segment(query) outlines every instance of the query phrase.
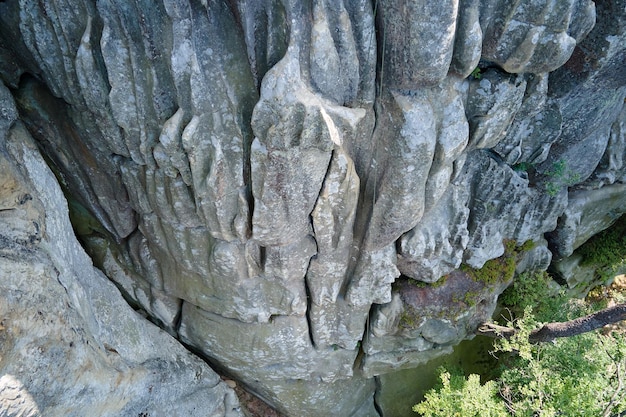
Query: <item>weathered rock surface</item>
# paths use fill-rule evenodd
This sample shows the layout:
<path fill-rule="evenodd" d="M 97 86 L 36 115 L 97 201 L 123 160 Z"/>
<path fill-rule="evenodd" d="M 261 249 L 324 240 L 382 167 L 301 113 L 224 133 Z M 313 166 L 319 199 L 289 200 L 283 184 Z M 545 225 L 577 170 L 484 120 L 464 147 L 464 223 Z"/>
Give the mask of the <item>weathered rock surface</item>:
<path fill-rule="evenodd" d="M 183 348 L 178 342 L 130 308 L 117 289 L 93 264 L 74 236 L 67 213 L 67 204 L 53 174 L 46 165 L 29 134 L 19 121 L 9 125 L 17 116 L 6 87 L 0 86 L 3 113 L 0 123 L 1 208 L 0 251 L 0 371 L 0 416 L 66 416 L 71 415 L 242 416 L 235 393 L 203 362 Z"/>
<path fill-rule="evenodd" d="M 543 73 L 552 71 L 563 65 L 570 57 L 576 45 L 593 27 L 596 15 L 595 4 L 591 1 L 568 0 L 556 3 L 541 1 L 509 2 L 489 1 L 481 3 L 480 21 L 483 37 L 482 55 L 483 59 L 496 63 L 506 71 L 512 73 Z"/>
<path fill-rule="evenodd" d="M 495 308 L 498 296 L 510 283 L 507 278 L 491 283 L 476 281 L 464 272 L 457 271 L 448 275 L 443 283 L 433 286 L 419 286 L 411 279 L 398 280 L 394 286 L 393 298 L 391 302 L 377 307 L 373 312 L 367 335 L 364 340 L 364 350 L 366 354 L 362 366 L 364 374 L 370 377 L 414 366 L 446 353 L 450 353 L 454 344 L 465 334 L 469 333 L 479 325 L 490 318 Z"/>
<path fill-rule="evenodd" d="M 505 243 L 535 241 L 535 247 L 519 259 L 518 271 L 547 268 L 553 256 L 563 262 L 588 238 L 608 226 L 626 211 L 626 127 L 626 1 L 452 0 L 433 5 L 424 0 L 204 1 L 86 0 L 0 2 L 0 80 L 11 89 L 0 88 L 0 132 L 21 132 L 6 149 L 21 149 L 26 127 L 62 185 L 75 229 L 95 265 L 114 282 L 131 305 L 287 415 L 386 415 L 374 402 L 375 376 L 416 365 L 448 351 L 491 314 L 509 278 L 482 285 L 468 279 L 459 268 L 479 268 L 504 253 Z M 5 257 L 55 284 L 51 268 L 74 270 L 69 257 L 62 262 L 46 239 L 48 207 L 31 192 L 15 193 L 10 182 L 0 189 L 12 202 L 0 212 L 0 243 L 13 252 L 31 248 L 28 257 Z M 82 324 L 98 359 L 89 359 L 112 375 L 121 372 L 114 352 L 125 339 L 146 337 L 168 365 L 182 348 L 138 320 L 108 321 L 95 300 L 77 297 L 59 317 Z M 195 395 L 206 387 L 215 398 L 231 398 L 203 364 L 203 386 L 194 383 L 181 403 L 207 408 Z M 132 402 L 121 404 L 117 391 L 92 382 L 96 396 L 135 410 L 145 394 L 131 394 Z M 156 350 L 135 352 L 122 365 L 148 380 L 149 366 L 135 355 L 158 357 Z M 24 163 L 18 153 L 6 151 L 1 161 L 3 174 Z M 171 373 L 184 382 L 198 363 L 183 354 L 185 366 Z M 1 285 L 21 286 L 22 293 L 40 297 L 31 284 L 2 278 Z M 6 380 L 11 389 L 40 385 Z M 84 266 L 98 283 L 103 276 Z M 102 339 L 106 328 L 116 339 Z M 18 307 L 28 310 L 28 297 Z"/>
<path fill-rule="evenodd" d="M 553 232 L 549 234 L 552 244 L 551 248 L 556 257 L 560 259 L 572 255 L 575 249 L 579 247 L 592 236 L 610 226 L 625 212 L 626 198 L 626 184 L 615 184 L 596 190 L 578 190 L 569 194 L 569 200 L 567 208 L 559 220 L 559 227 Z"/>

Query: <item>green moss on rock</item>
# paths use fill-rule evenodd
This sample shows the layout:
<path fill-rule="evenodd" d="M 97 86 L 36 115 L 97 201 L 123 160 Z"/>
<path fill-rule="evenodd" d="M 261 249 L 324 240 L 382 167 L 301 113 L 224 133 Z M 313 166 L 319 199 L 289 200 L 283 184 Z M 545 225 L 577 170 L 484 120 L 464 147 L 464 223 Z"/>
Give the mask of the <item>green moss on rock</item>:
<path fill-rule="evenodd" d="M 418 327 L 420 323 L 420 319 L 422 316 L 416 309 L 409 305 L 404 305 L 404 309 L 400 316 L 399 323 L 399 327 L 405 329 L 414 329 Z"/>
<path fill-rule="evenodd" d="M 622 216 L 609 228 L 597 234 L 577 249 L 576 253 L 583 255 L 581 266 L 591 266 L 597 268 L 601 275 L 614 273 L 619 269 L 626 266 L 626 216 Z"/>
<path fill-rule="evenodd" d="M 500 282 L 504 282 L 513 278 L 517 261 L 518 254 L 526 248 L 526 243 L 518 248 L 514 240 L 505 240 L 503 243 L 505 248 L 504 253 L 501 257 L 487 261 L 481 269 L 475 269 L 465 264 L 461 265 L 460 269 L 471 277 L 475 281 L 490 285 Z"/>

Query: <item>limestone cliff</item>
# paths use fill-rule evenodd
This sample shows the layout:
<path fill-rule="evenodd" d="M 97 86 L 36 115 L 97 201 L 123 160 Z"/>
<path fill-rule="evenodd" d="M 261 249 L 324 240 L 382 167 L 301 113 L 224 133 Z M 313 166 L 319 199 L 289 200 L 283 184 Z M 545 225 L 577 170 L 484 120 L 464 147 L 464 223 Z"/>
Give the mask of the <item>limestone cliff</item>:
<path fill-rule="evenodd" d="M 0 130 L 3 176 L 19 185 L 2 189 L 0 240 L 3 271 L 23 268 L 20 276 L 63 285 L 46 291 L 4 272 L 0 285 L 27 297 L 0 296 L 25 312 L 38 297 L 52 300 L 49 314 L 62 321 L 84 320 L 79 327 L 111 376 L 120 371 L 108 348 L 121 352 L 102 332 L 131 349 L 122 361 L 135 372 L 151 372 L 146 358 L 159 355 L 160 371 L 175 374 L 171 387 L 186 405 L 221 415 L 238 412 L 236 402 L 204 365 L 187 357 L 179 367 L 182 346 L 135 317 L 114 320 L 104 308 L 118 294 L 80 254 L 80 265 L 63 253 L 67 244 L 79 253 L 73 238 L 49 225 L 67 211 L 58 194 L 50 206 L 46 193 L 55 188 L 30 142 L 31 135 L 63 189 L 75 231 L 95 265 L 115 284 L 127 302 L 184 344 L 286 414 L 296 416 L 376 416 L 385 413 L 374 401 L 378 375 L 416 366 L 448 351 L 494 313 L 498 297 L 519 271 L 561 266 L 585 240 L 614 223 L 626 210 L 626 1 L 450 0 L 210 0 L 12 0 L 0 2 Z M 26 358 L 2 354 L 0 369 L 18 378 L 45 415 L 63 415 L 47 398 L 55 395 L 43 381 L 27 379 Z M 159 385 L 144 375 L 125 387 L 125 416 L 135 412 L 147 398 L 132 390 Z M 88 372 L 72 385 L 78 396 L 107 395 L 111 403 L 120 401 L 119 392 L 101 385 L 82 395 L 78 389 L 94 378 Z M 26 338 L 8 330 L 34 325 L 9 315 L 0 327 L 0 335 L 21 344 Z M 97 359 L 65 353 L 54 360 L 84 367 Z M 67 269 L 94 277 L 65 281 L 54 276 Z M 474 272 L 486 265 L 502 267 L 487 279 Z M 192 368 L 211 377 L 192 383 Z M 70 332 L 78 325 L 57 323 L 52 327 Z M 212 392 L 210 399 L 194 397 L 202 389 Z M 146 351 L 134 352 L 137 344 L 154 346 Z"/>

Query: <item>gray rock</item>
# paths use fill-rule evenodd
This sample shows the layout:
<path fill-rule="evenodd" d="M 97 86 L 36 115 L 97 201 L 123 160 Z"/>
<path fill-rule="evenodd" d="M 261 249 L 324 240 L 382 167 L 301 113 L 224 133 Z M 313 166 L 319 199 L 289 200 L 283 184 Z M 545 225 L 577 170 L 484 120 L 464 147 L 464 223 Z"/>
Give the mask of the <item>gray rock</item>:
<path fill-rule="evenodd" d="M 106 231 L 117 240 L 127 237 L 137 226 L 133 210 L 130 206 L 128 196 L 120 179 L 116 174 L 117 169 L 115 160 L 109 157 L 112 151 L 106 145 L 106 141 L 83 141 L 86 130 L 98 129 L 90 123 L 86 125 L 76 118 L 77 112 L 61 100 L 53 96 L 46 86 L 29 77 L 25 77 L 15 98 L 18 106 L 24 115 L 24 122 L 44 149 L 50 150 L 50 158 L 56 169 L 64 172 L 61 183 L 64 187 L 77 190 L 74 197 L 77 202 L 88 209 Z M 81 121 L 89 119 L 81 116 Z"/>
<path fill-rule="evenodd" d="M 385 303 L 391 301 L 391 285 L 400 274 L 396 267 L 396 253 L 393 245 L 389 245 L 381 249 L 370 251 L 363 250 L 359 255 L 356 266 L 350 278 L 346 295 L 346 300 L 349 304 L 357 307 L 362 306 L 370 305 L 374 303 Z"/>
<path fill-rule="evenodd" d="M 526 89 L 523 101 L 514 119 L 506 131 L 506 135 L 493 149 L 504 158 L 507 163 L 519 171 L 527 171 L 536 165 L 546 160 L 552 144 L 558 139 L 561 133 L 562 119 L 560 109 L 556 100 L 547 97 L 548 91 L 548 76 L 544 74 L 530 76 L 526 84 Z"/>
<path fill-rule="evenodd" d="M 465 250 L 469 240 L 469 233 L 467 229 L 470 211 L 468 207 L 469 199 L 469 187 L 451 184 L 443 198 L 425 215 L 417 226 L 402 236 L 398 241 L 398 268 L 403 275 L 424 282 L 435 282 L 441 277 L 458 268 L 462 263 Z"/>
<path fill-rule="evenodd" d="M 248 57 L 256 86 L 260 86 L 261 81 L 266 72 L 284 56 L 288 45 L 290 32 L 285 7 L 281 1 L 276 0 L 262 2 L 254 1 L 237 1 L 237 10 L 241 18 L 242 29 L 244 33 Z M 181 27 L 180 35 L 181 43 L 185 49 L 192 47 L 185 33 L 189 25 L 184 23 Z"/>
<path fill-rule="evenodd" d="M 590 178 L 602 159 L 604 154 L 613 152 L 608 147 L 613 125 L 624 118 L 620 115 L 624 106 L 626 72 L 621 64 L 626 56 L 626 28 L 623 21 L 624 1 L 612 5 L 597 5 L 598 21 L 589 35 L 576 50 L 571 60 L 551 76 L 551 90 L 553 97 L 558 98 L 563 118 L 563 129 L 558 141 L 552 146 L 549 157 L 537 170 L 545 177 L 554 172 L 554 166 L 559 164 L 565 167 L 568 175 L 563 178 L 544 178 L 543 181 L 551 182 L 562 188 L 580 184 Z M 589 48 L 599 51 L 591 54 Z M 611 146 L 615 146 L 616 142 L 611 142 Z"/>
<path fill-rule="evenodd" d="M 570 193 L 568 205 L 560 219 L 557 228 L 548 235 L 551 249 L 557 259 L 568 257 L 581 245 L 594 235 L 607 228 L 626 212 L 626 184 L 615 184 L 596 190 L 580 190 Z"/>
<path fill-rule="evenodd" d="M 354 410 L 360 408 L 364 415 L 376 415 L 373 406 L 374 382 L 353 375 L 353 367 L 358 351 L 335 347 L 317 348 L 311 342 L 306 318 L 295 316 L 275 316 L 266 324 L 249 324 L 219 316 L 202 310 L 186 302 L 183 307 L 180 332 L 182 341 L 205 352 L 211 359 L 225 366 L 234 377 L 243 379 L 254 392 L 289 415 L 315 416 L 322 415 L 353 415 Z M 248 354 L 242 356 L 242 347 Z"/>
<path fill-rule="evenodd" d="M 278 402 L 278 409 L 289 415 L 294 415 L 306 417 L 316 417 L 320 415 L 325 415 L 357 417 L 380 417 L 375 405 L 373 393 L 375 389 L 375 382 L 373 378 L 367 379 L 360 377 L 356 377 L 350 380 L 340 380 L 332 382 L 313 380 L 299 380 L 273 381 L 270 393 Z M 255 392 L 262 398 L 267 398 L 262 391 Z"/>
<path fill-rule="evenodd" d="M 564 281 L 569 289 L 578 289 L 584 296 L 586 291 L 583 287 L 587 286 L 594 281 L 596 271 L 594 267 L 581 265 L 582 256 L 578 254 L 575 254 L 563 259 L 555 261 L 552 265 L 552 271 L 563 281 Z"/>
<path fill-rule="evenodd" d="M 15 144 L 29 129 L 64 188 L 74 228 L 96 264 L 113 280 L 129 303 L 288 415 L 377 415 L 373 394 L 390 378 L 369 378 L 418 364 L 445 353 L 489 317 L 506 282 L 480 288 L 458 277 L 462 262 L 476 268 L 502 254 L 504 240 L 537 242 L 517 266 L 517 271 L 540 270 L 602 228 L 623 212 L 624 153 L 626 25 L 624 0 L 595 3 L 589 0 L 545 1 L 462 0 L 431 4 L 422 0 L 208 1 L 166 0 L 162 2 L 103 0 L 76 5 L 66 0 L 0 2 L 0 78 L 12 90 L 0 89 L 0 134 L 9 129 Z M 38 197 L 15 181 L 4 181 L 0 191 L 7 196 L 0 210 L 0 243 L 9 250 L 41 253 L 53 217 Z M 88 320 L 90 340 L 104 340 L 122 355 L 118 338 L 151 336 L 155 330 L 131 329 L 86 295 L 70 300 Z M 23 268 L 73 270 L 73 257 L 40 258 L 28 255 L 20 261 Z M 204 410 L 196 390 L 218 382 L 213 375 L 201 384 L 188 383 L 184 404 Z M 132 355 L 124 364 L 145 379 L 152 368 Z M 7 174 L 24 161 L 5 152 L 0 166 Z M 161 367 L 184 382 L 196 381 L 184 370 L 169 372 L 169 358 Z M 117 404 L 115 391 L 92 391 L 107 404 Z M 112 362 L 117 357 L 101 343 L 94 352 Z M 25 381 L 5 381 L 12 393 L 20 390 Z M 114 286 L 102 291 L 120 298 Z"/>
<path fill-rule="evenodd" d="M 455 41 L 454 36 L 457 19 L 458 1 L 454 0 L 449 0 L 435 4 L 424 0 L 396 0 L 383 2 L 378 10 L 382 35 L 382 47 L 383 62 L 381 71 L 386 85 L 395 89 L 415 90 L 420 87 L 437 84 L 445 78 L 452 60 L 452 54 Z"/>
<path fill-rule="evenodd" d="M 353 373 L 352 366 L 357 352 L 353 350 L 337 349 L 314 349 L 309 334 L 306 318 L 297 316 L 274 316 L 270 322 L 261 324 L 243 323 L 237 320 L 225 318 L 205 311 L 188 303 L 183 304 L 180 333 L 183 341 L 204 351 L 212 358 L 225 365 L 235 376 L 242 377 L 245 373 L 251 382 L 257 380 L 259 384 L 268 384 L 270 380 L 302 379 L 307 380 L 319 378 L 326 381 L 350 378 Z M 243 345 L 250 354 L 246 357 L 240 355 L 240 350 Z M 323 366 L 319 361 L 322 357 L 326 361 Z"/>
<path fill-rule="evenodd" d="M 149 315 L 153 321 L 157 322 L 162 328 L 172 335 L 176 336 L 178 320 L 182 304 L 180 299 L 169 295 L 162 290 L 161 280 L 149 282 L 143 276 L 155 276 L 151 274 L 140 275 L 134 272 L 142 268 L 135 268 L 133 260 L 129 258 L 127 253 L 102 237 L 93 235 L 84 237 L 90 250 L 90 255 L 96 267 L 103 271 L 109 279 L 113 281 L 124 295 L 125 299 L 135 303 Z"/>
<path fill-rule="evenodd" d="M 353 37 L 352 22 L 343 1 L 334 2 L 327 1 L 323 2 L 315 2 L 312 7 L 311 44 L 309 54 L 311 77 L 311 84 L 319 91 L 322 96 L 340 104 L 353 102 L 358 92 L 359 86 L 359 70 L 359 58 L 357 50 L 362 46 L 357 43 Z M 369 36 L 374 36 L 370 31 Z"/>
<path fill-rule="evenodd" d="M 469 123 L 471 140 L 469 144 L 470 148 L 483 149 L 493 148 L 506 134 L 507 130 L 521 105 L 526 83 L 522 78 L 504 74 L 499 71 L 490 69 L 484 72 L 480 80 L 474 78 L 470 83 L 466 107 L 467 119 Z"/>
<path fill-rule="evenodd" d="M 369 304 L 359 305 L 352 305 L 342 297 L 338 297 L 334 302 L 325 301 L 320 304 L 311 303 L 307 312 L 312 339 L 316 348 L 335 348 L 340 347 L 344 349 L 353 350 L 358 348 L 358 344 L 362 340 L 364 331 L 371 308 Z"/>
<path fill-rule="evenodd" d="M 336 149 L 333 154 L 323 186 L 311 215 L 317 250 L 317 255 L 311 261 L 308 267 L 306 279 L 312 302 L 319 305 L 326 303 L 333 304 L 337 299 L 345 278 L 353 246 L 353 230 L 358 200 L 360 182 L 351 159 L 342 149 Z"/>
<path fill-rule="evenodd" d="M 552 259 L 552 253 L 548 248 L 548 243 L 546 239 L 542 238 L 533 242 L 534 246 L 530 249 L 521 254 L 521 256 L 516 266 L 516 274 L 518 275 L 524 272 L 531 271 L 543 271 L 547 270 L 551 263 Z"/>
<path fill-rule="evenodd" d="M 356 126 L 365 115 L 364 111 L 357 109 L 352 110 L 334 105 L 313 94 L 311 90 L 300 78 L 299 53 L 290 52 L 265 76 L 261 93 L 261 99 L 255 108 L 252 124 L 256 136 L 251 148 L 252 189 L 254 193 L 253 238 L 263 246 L 288 244 L 310 232 L 309 216 L 313 210 L 330 162 L 333 148 L 342 146 L 346 134 L 351 136 L 349 129 Z M 338 131 L 338 126 L 345 128 Z"/>
<path fill-rule="evenodd" d="M 504 252 L 503 239 L 515 239 L 519 245 L 544 233 L 555 229 L 558 217 L 566 207 L 566 197 L 563 193 L 553 196 L 541 193 L 536 187 L 530 187 L 529 182 L 506 165 L 498 162 L 485 152 L 479 151 L 468 155 L 467 169 L 465 178 L 472 177 L 472 200 L 469 204 L 472 209 L 468 222 L 469 240 L 465 253 L 464 262 L 475 268 L 481 268 L 487 260 L 500 256 Z"/>
<path fill-rule="evenodd" d="M 463 103 L 463 91 L 466 86 L 458 80 L 450 79 L 436 87 L 426 88 L 414 93 L 393 92 L 382 100 L 381 108 L 377 110 L 378 120 L 373 136 L 375 144 L 366 181 L 361 181 L 365 188 L 362 198 L 368 210 L 371 205 L 371 215 L 364 244 L 366 248 L 377 249 L 394 241 L 402 234 L 415 227 L 422 217 L 427 207 L 433 206 L 445 191 L 449 183 L 462 167 L 462 153 L 467 144 L 468 132 Z M 390 144 L 384 139 L 390 136 L 396 138 Z"/>
<path fill-rule="evenodd" d="M 146 413 L 157 416 L 183 415 L 242 416 L 235 393 L 204 363 L 181 346 L 177 341 L 133 311 L 114 286 L 92 263 L 74 236 L 67 214 L 67 204 L 55 179 L 39 154 L 32 140 L 21 126 L 16 125 L 3 139 L 0 157 L 4 187 L 0 191 L 1 205 L 16 204 L 16 195 L 30 195 L 19 208 L 2 210 L 3 221 L 13 225 L 13 229 L 2 227 L 0 237 L 1 315 L 2 313 L 0 356 L 11 360 L 1 362 L 0 405 L 2 415 L 59 416 L 96 414 L 102 416 L 135 415 Z"/>
<path fill-rule="evenodd" d="M 626 183 L 626 105 L 617 120 L 612 124 L 607 145 L 603 155 L 596 169 L 587 183 L 593 188 L 600 187 L 606 184 L 622 183 Z"/>
<path fill-rule="evenodd" d="M 0 109 L 0 132 L 5 136 L 11 125 L 19 118 L 18 112 L 13 99 L 10 93 L 10 90 L 3 86 L 0 89 L 0 102 L 2 106 Z"/>
<path fill-rule="evenodd" d="M 481 4 L 480 16 L 484 42 L 483 41 L 482 58 L 496 63 L 509 73 L 540 73 L 552 71 L 561 66 L 569 59 L 577 42 L 589 32 L 595 23 L 595 4 L 591 1 L 568 0 L 562 2 L 547 4 L 543 1 L 506 2 L 488 1 Z"/>
<path fill-rule="evenodd" d="M 454 271 L 434 285 L 427 285 L 404 278 L 395 282 L 391 302 L 377 306 L 373 310 L 367 331 L 363 340 L 365 355 L 361 364 L 364 374 L 369 377 L 399 370 L 413 367 L 452 351 L 452 347 L 465 337 L 468 331 L 492 316 L 497 304 L 497 297 L 510 283 L 511 277 L 502 276 L 493 282 L 489 283 L 474 279 L 467 273 L 460 271 Z"/>
<path fill-rule="evenodd" d="M 429 361 L 438 357 L 452 353 L 452 347 L 446 346 L 444 347 L 436 347 L 430 350 L 401 352 L 389 351 L 372 355 L 363 366 L 363 372 L 366 377 L 372 377 L 385 374 L 391 372 L 414 368 Z"/>
<path fill-rule="evenodd" d="M 463 78 L 467 77 L 476 69 L 481 57 L 483 38 L 482 29 L 480 25 L 480 1 L 476 0 L 459 0 L 453 55 L 450 69 Z"/>
<path fill-rule="evenodd" d="M 313 341 L 317 347 L 326 347 L 336 345 L 353 350 L 362 336 L 365 320 L 369 311 L 368 304 L 357 309 L 347 304 L 340 294 L 345 284 L 353 248 L 353 230 L 357 208 L 360 182 L 351 159 L 341 148 L 334 151 L 323 186 L 311 216 L 317 249 L 317 254 L 312 258 L 307 270 L 306 281 L 309 298 L 309 317 Z"/>

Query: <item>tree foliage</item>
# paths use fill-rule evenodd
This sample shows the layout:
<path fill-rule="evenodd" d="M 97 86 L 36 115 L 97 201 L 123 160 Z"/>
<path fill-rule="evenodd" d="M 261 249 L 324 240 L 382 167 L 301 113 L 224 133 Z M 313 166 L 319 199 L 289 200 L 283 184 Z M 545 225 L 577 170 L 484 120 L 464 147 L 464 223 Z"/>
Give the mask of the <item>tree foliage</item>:
<path fill-rule="evenodd" d="M 442 368 L 440 375 L 441 385 L 438 390 L 433 390 L 426 394 L 426 400 L 414 406 L 413 411 L 420 413 L 425 417 L 508 417 L 504 404 L 497 399 L 498 391 L 498 386 L 496 382 L 490 381 L 481 386 L 479 375 L 471 374 L 467 379 L 458 371 L 452 374 Z"/>
<path fill-rule="evenodd" d="M 626 345 L 623 335 L 615 333 L 604 335 L 599 332 L 586 333 L 544 344 L 531 343 L 529 336 L 539 325 L 528 307 L 523 317 L 507 325 L 515 327 L 518 331 L 511 339 L 499 339 L 495 345 L 495 354 L 503 355 L 503 370 L 498 380 L 500 384 L 500 395 L 512 415 L 522 417 L 581 416 L 611 416 L 626 410 L 625 392 L 623 382 L 626 377 L 625 370 Z"/>
<path fill-rule="evenodd" d="M 511 310 L 503 310 L 510 316 L 500 328 L 511 330 L 508 337 L 495 340 L 493 354 L 498 357 L 500 368 L 495 379 L 481 385 L 478 375 L 465 376 L 461 370 L 452 371 L 441 370 L 442 385 L 433 389 L 426 394 L 424 401 L 414 407 L 415 411 L 426 417 L 450 416 L 501 415 L 520 417 L 593 416 L 612 417 L 626 411 L 626 339 L 624 334 L 618 331 L 593 331 L 555 340 L 550 343 L 533 343 L 532 336 L 549 321 L 571 320 L 589 313 L 592 303 L 569 299 L 553 285 L 548 275 L 544 273 L 521 275 L 502 298 L 503 304 L 508 305 Z M 472 406 L 478 396 L 482 405 L 481 411 L 474 415 Z"/>
<path fill-rule="evenodd" d="M 612 277 L 626 266 L 626 216 L 622 216 L 609 228 L 592 237 L 579 248 L 575 251 L 582 256 L 582 264 L 588 266 L 592 266 L 596 268 L 596 272 L 603 278 Z"/>

